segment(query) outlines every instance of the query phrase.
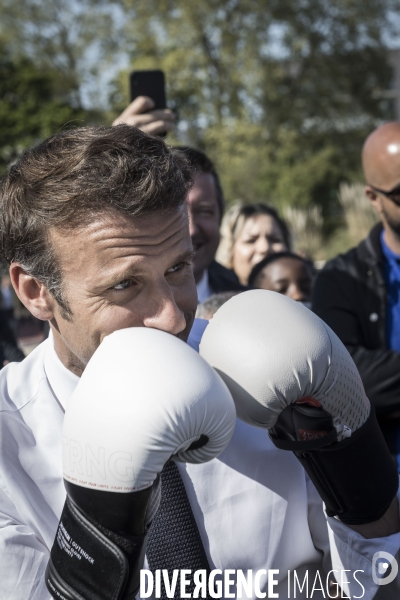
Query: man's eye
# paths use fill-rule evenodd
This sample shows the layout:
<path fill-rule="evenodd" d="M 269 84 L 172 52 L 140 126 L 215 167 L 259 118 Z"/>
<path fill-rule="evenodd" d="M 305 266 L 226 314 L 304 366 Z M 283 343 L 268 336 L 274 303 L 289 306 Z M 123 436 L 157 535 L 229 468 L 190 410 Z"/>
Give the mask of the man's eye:
<path fill-rule="evenodd" d="M 128 279 L 120 282 L 111 289 L 116 290 L 122 290 L 126 289 L 132 285 L 132 281 Z"/>
<path fill-rule="evenodd" d="M 170 268 L 167 272 L 170 273 L 175 273 L 181 271 L 184 267 L 186 263 L 180 263 Z"/>

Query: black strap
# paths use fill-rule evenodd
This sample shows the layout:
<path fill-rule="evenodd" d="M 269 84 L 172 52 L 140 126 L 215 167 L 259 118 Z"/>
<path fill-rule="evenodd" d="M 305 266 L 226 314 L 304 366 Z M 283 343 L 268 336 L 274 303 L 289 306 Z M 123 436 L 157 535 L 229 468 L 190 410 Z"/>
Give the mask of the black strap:
<path fill-rule="evenodd" d="M 332 443 L 337 441 L 337 434 L 336 429 L 332 429 L 329 433 L 319 438 L 308 441 L 302 441 L 288 440 L 280 439 L 274 436 L 270 429 L 269 432 L 269 436 L 272 441 L 276 447 L 283 450 L 298 451 L 309 451 L 324 447 Z"/>
<path fill-rule="evenodd" d="M 150 568 L 153 572 L 167 568 L 170 582 L 172 582 L 173 570 L 190 569 L 192 573 L 190 577 L 191 584 L 186 586 L 186 591 L 192 594 L 195 586 L 193 582 L 193 575 L 196 570 L 206 570 L 208 575 L 210 568 L 200 535 L 190 505 L 182 479 L 176 464 L 170 460 L 165 466 L 161 474 L 161 499 L 160 506 L 150 529 L 146 553 Z M 174 598 L 180 598 L 180 575 L 178 579 L 175 591 Z M 161 578 L 161 598 L 167 598 L 162 576 Z"/>

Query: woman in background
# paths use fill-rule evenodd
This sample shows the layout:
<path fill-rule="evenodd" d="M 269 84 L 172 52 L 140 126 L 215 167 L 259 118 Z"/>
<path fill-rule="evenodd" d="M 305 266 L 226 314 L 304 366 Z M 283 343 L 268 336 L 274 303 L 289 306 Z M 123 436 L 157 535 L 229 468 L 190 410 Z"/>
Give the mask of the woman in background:
<path fill-rule="evenodd" d="M 244 205 L 239 202 L 229 209 L 223 219 L 221 226 L 221 240 L 216 257 L 217 261 L 226 267 L 233 270 L 242 284 L 247 286 L 249 276 L 254 266 L 264 258 L 274 253 L 290 250 L 290 237 L 286 223 L 281 219 L 274 208 L 262 203 Z"/>

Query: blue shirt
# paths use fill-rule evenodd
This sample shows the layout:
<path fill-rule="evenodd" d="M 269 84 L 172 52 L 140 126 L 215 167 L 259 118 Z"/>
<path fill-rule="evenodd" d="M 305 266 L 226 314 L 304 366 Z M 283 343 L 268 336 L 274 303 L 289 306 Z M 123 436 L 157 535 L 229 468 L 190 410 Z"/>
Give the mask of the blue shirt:
<path fill-rule="evenodd" d="M 400 255 L 394 253 L 386 244 L 384 238 L 384 230 L 381 231 L 381 244 L 383 253 L 385 258 L 384 265 L 384 273 L 387 291 L 387 307 L 386 330 L 386 336 L 389 348 L 394 350 L 400 353 Z"/>

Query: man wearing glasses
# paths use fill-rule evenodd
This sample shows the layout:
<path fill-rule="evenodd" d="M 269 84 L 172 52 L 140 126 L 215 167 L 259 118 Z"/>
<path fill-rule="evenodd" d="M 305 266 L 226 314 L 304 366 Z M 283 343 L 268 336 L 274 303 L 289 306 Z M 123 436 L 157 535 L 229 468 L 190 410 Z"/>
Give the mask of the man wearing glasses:
<path fill-rule="evenodd" d="M 363 146 L 362 159 L 366 183 L 365 193 L 375 210 L 379 213 L 381 221 L 358 246 L 328 262 L 317 278 L 313 294 L 313 309 L 336 333 L 349 350 L 359 370 L 367 395 L 375 407 L 382 430 L 392 454 L 396 456 L 398 468 L 400 472 L 400 122 L 391 122 L 383 125 L 370 134 Z"/>

